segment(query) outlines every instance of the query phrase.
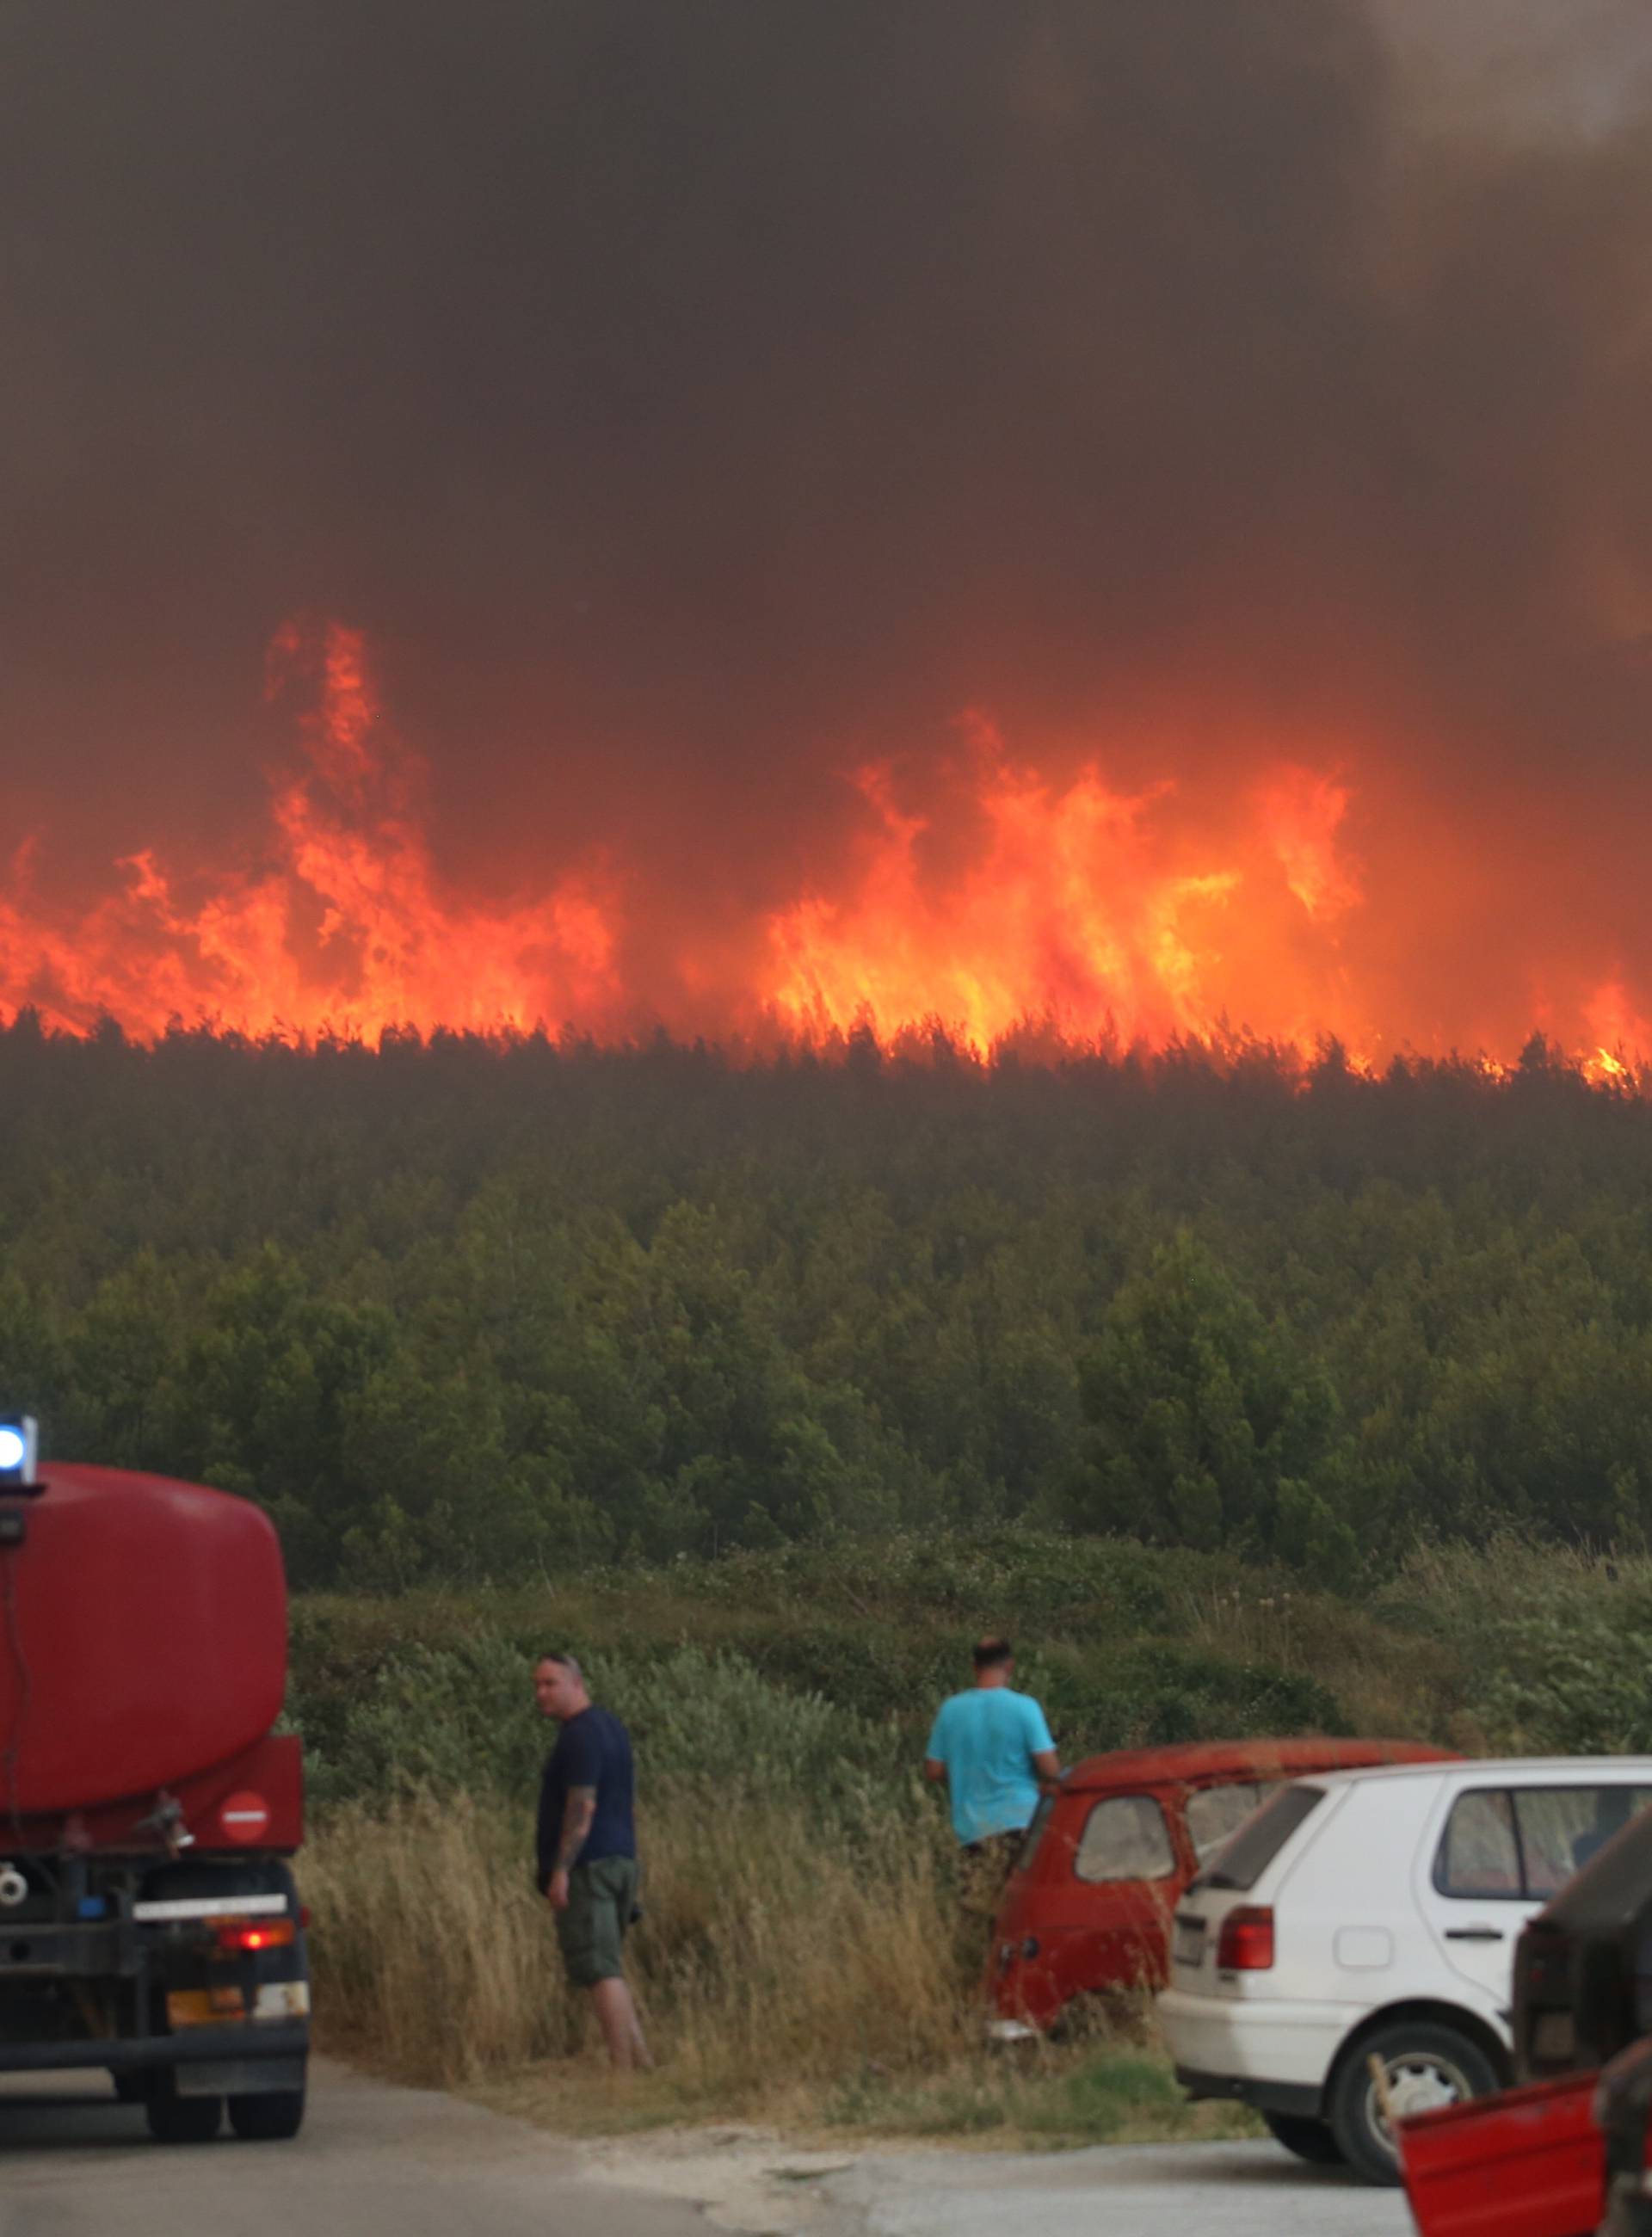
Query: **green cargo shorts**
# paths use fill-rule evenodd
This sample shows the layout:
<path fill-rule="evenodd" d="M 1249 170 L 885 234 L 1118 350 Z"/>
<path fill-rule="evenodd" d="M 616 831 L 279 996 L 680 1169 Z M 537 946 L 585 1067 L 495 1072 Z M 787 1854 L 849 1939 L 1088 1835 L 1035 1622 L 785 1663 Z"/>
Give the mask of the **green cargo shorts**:
<path fill-rule="evenodd" d="M 573 1866 L 569 1877 L 569 1904 L 566 1910 L 554 1914 L 558 1938 L 567 1976 L 573 1986 L 589 1989 L 603 1980 L 623 1976 L 622 1950 L 638 1887 L 638 1868 L 634 1858 L 611 1857 Z"/>

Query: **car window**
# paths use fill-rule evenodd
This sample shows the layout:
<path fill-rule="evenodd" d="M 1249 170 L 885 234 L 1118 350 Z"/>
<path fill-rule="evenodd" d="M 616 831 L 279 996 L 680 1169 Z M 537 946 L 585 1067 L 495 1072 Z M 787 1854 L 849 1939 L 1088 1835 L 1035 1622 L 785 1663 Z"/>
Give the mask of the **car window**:
<path fill-rule="evenodd" d="M 1232 1782 L 1194 1792 L 1187 1797 L 1185 1811 L 1186 1825 L 1197 1860 L 1201 1866 L 1259 1805 L 1265 1790 L 1259 1781 Z"/>
<path fill-rule="evenodd" d="M 1546 1899 L 1557 1890 L 1652 1800 L 1652 1789 L 1618 1785 L 1515 1791 L 1515 1809 L 1528 1897 Z"/>
<path fill-rule="evenodd" d="M 1460 1795 L 1450 1811 L 1436 1859 L 1435 1884 L 1442 1893 L 1451 1896 L 1490 1895 L 1519 1898 L 1523 1894 L 1520 1858 L 1511 1796 L 1503 1791 L 1475 1790 Z"/>
<path fill-rule="evenodd" d="M 1173 1876 L 1177 1866 L 1168 1828 L 1160 1803 L 1146 1796 L 1120 1796 L 1101 1800 L 1091 1811 L 1074 1858 L 1075 1875 L 1089 1883 L 1160 1878 Z"/>
<path fill-rule="evenodd" d="M 1225 1844 L 1196 1883 L 1198 1886 L 1242 1891 L 1251 1890 L 1297 1831 L 1325 1798 L 1325 1788 L 1305 1785 L 1281 1786 Z"/>

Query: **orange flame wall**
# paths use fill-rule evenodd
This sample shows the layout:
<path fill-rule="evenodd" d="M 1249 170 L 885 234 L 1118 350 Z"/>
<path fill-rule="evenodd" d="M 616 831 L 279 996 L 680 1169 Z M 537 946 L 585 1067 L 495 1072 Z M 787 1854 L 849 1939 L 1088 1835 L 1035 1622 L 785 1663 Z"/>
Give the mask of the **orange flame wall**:
<path fill-rule="evenodd" d="M 640 954 L 638 930 L 690 917 L 682 902 L 704 867 L 685 861 L 676 895 L 614 848 L 525 897 L 497 899 L 456 891 L 433 848 L 421 766 L 385 726 L 360 634 L 342 626 L 286 624 L 270 645 L 267 694 L 294 722 L 296 749 L 270 781 L 268 825 L 237 860 L 208 874 L 147 846 L 116 862 L 109 888 L 77 908 L 52 903 L 39 872 L 47 837 L 24 839 L 0 884 L 0 1011 L 33 1006 L 52 1028 L 85 1033 L 105 1014 L 140 1038 L 197 1020 L 254 1035 L 375 1034 L 388 1027 L 529 1030 L 542 1023 L 615 1037 L 657 1026 L 737 1036 L 824 1038 L 868 1023 L 884 1038 L 936 1020 L 981 1052 L 1017 1037 L 1146 1045 L 1246 1035 L 1308 1047 L 1333 1034 L 1367 1065 L 1404 1048 L 1475 1050 L 1504 1061 L 1537 1025 L 1609 1074 L 1652 1046 L 1639 999 L 1610 955 L 1535 978 L 1516 967 L 1496 1005 L 1451 999 L 1424 975 L 1398 986 L 1387 928 L 1399 922 L 1424 960 L 1428 881 L 1446 899 L 1458 877 L 1446 853 L 1409 847 L 1410 890 L 1382 886 L 1350 838 L 1360 797 L 1351 751 L 1314 763 L 1270 748 L 1247 748 L 1223 791 L 1114 784 L 1100 752 L 1052 775 L 1019 759 L 984 716 L 968 720 L 961 751 L 919 789 L 885 764 L 852 773 L 862 810 L 848 850 L 829 871 L 730 929 L 713 918 Z"/>

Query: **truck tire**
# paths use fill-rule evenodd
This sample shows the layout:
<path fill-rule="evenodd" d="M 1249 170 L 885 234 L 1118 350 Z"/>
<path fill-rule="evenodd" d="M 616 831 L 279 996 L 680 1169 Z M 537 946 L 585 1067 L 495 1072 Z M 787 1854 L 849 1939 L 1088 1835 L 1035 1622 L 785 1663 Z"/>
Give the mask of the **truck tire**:
<path fill-rule="evenodd" d="M 248 2141 L 288 2140 L 298 2134 L 305 2115 L 306 2089 L 231 2095 L 227 2101 L 229 2125 L 237 2137 Z"/>
<path fill-rule="evenodd" d="M 1399 2115 L 1467 2101 L 1496 2092 L 1503 2085 L 1490 2055 L 1470 2037 L 1443 2022 L 1397 2020 L 1358 2040 L 1343 2058 L 1332 2086 L 1329 2102 L 1332 2131 L 1345 2158 L 1363 2181 L 1393 2187 L 1403 2180 L 1397 2149 L 1380 2111 L 1368 2062 L 1373 2054 L 1384 2062 Z"/>
<path fill-rule="evenodd" d="M 157 2078 L 160 2084 L 146 2102 L 146 2118 L 151 2135 L 156 2141 L 168 2144 L 199 2143 L 211 2141 L 218 2133 L 223 2112 L 223 2100 L 219 2096 L 180 2097 L 172 2092 L 170 2073 Z"/>
<path fill-rule="evenodd" d="M 1265 2110 L 1261 2115 L 1272 2135 L 1280 2145 L 1306 2163 L 1321 2166 L 1342 2165 L 1345 2157 L 1326 2121 L 1312 2116 L 1283 2114 Z"/>

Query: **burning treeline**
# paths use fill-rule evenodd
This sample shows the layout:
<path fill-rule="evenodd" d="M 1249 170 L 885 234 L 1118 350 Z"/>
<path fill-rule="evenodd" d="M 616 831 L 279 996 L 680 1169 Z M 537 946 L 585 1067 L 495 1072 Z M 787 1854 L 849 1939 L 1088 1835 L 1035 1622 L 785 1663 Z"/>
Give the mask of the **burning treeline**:
<path fill-rule="evenodd" d="M 83 1034 L 106 1014 L 140 1036 L 205 1018 L 248 1033 L 564 1026 L 614 1041 L 652 1030 L 763 1046 L 941 1025 L 965 1044 L 1338 1039 L 1362 1067 L 1457 1050 L 1510 1065 L 1533 1031 L 1602 1072 L 1652 1047 L 1645 742 L 1652 724 L 1652 344 L 1643 276 L 1652 190 L 1648 15 L 1641 0 L 576 0 L 465 11 L 368 0 L 294 0 L 277 39 L 243 10 L 175 0 L 188 34 L 157 48 L 145 10 L 25 10 L 1 96 L 9 163 L 29 184 L 3 383 L 9 551 L 0 609 L 0 1006 Z M 271 709 L 257 704 L 258 649 L 275 633 Z"/>
<path fill-rule="evenodd" d="M 0 888 L 0 1012 L 33 1010 L 50 1030 L 84 1034 L 109 1018 L 137 1039 L 199 1023 L 242 1035 L 374 1037 L 400 1028 L 517 1034 L 545 1028 L 619 1039 L 660 1026 L 760 1048 L 935 1031 L 978 1056 L 1012 1043 L 1024 1051 L 1265 1043 L 1305 1053 L 1334 1039 L 1367 1070 L 1403 1053 L 1477 1053 L 1500 1065 L 1539 1026 L 1603 1075 L 1620 1076 L 1652 1039 L 1607 955 L 1552 960 L 1541 985 L 1517 966 L 1493 1005 L 1464 1007 L 1425 985 L 1395 990 L 1388 902 L 1346 836 L 1356 795 L 1344 765 L 1265 754 L 1191 800 L 1170 780 L 1128 790 L 1109 782 L 1103 756 L 1073 760 L 1060 777 L 1023 762 L 985 716 L 968 717 L 925 801 L 887 763 L 846 770 L 860 816 L 835 874 L 735 925 L 708 894 L 704 931 L 639 975 L 637 933 L 657 914 L 661 895 L 614 850 L 591 855 L 537 890 L 514 898 L 467 895 L 442 875 L 424 801 L 424 771 L 385 721 L 361 633 L 335 624 L 283 626 L 270 646 L 267 696 L 292 716 L 297 737 L 287 763 L 270 775 L 267 826 L 235 863 L 213 871 L 146 848 L 119 861 L 115 885 L 80 908 L 51 890 L 25 840 Z"/>

